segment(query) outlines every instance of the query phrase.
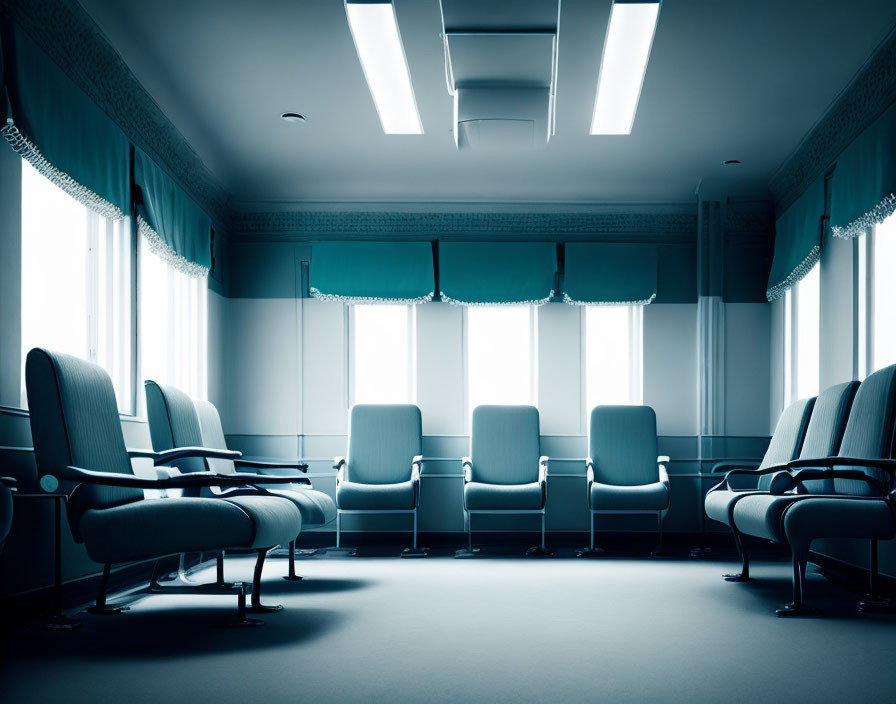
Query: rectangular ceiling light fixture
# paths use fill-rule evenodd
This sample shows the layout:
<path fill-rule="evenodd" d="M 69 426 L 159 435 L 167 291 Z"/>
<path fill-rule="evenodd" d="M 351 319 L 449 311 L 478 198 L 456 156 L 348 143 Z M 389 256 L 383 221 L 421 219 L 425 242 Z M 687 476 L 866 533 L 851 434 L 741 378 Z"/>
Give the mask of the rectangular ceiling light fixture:
<path fill-rule="evenodd" d="M 346 0 L 345 5 L 348 21 L 358 55 L 385 134 L 422 134 L 423 130 L 416 103 L 394 9 L 392 2 L 379 2 Z"/>
<path fill-rule="evenodd" d="M 631 133 L 658 18 L 660 2 L 632 2 L 616 0 L 612 7 L 600 68 L 594 109 L 590 131 L 591 135 L 627 135 Z"/>

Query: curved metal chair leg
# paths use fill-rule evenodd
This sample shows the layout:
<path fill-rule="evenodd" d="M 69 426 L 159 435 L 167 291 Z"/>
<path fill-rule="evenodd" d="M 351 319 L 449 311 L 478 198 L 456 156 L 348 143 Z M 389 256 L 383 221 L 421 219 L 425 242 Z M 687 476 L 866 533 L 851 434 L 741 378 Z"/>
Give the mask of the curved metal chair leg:
<path fill-rule="evenodd" d="M 108 584 L 110 577 L 111 567 L 111 563 L 105 563 L 103 570 L 99 592 L 95 604 L 87 609 L 88 613 L 100 615 L 117 615 L 130 608 L 125 605 L 111 605 L 107 604 L 107 596 Z"/>
<path fill-rule="evenodd" d="M 288 558 L 288 574 L 282 578 L 288 581 L 299 581 L 303 580 L 303 576 L 297 575 L 295 567 L 295 560 L 296 540 L 289 541 L 288 548 L 289 553 Z"/>
<path fill-rule="evenodd" d="M 733 573 L 722 575 L 725 580 L 731 582 L 743 582 L 750 581 L 749 570 L 749 559 L 743 537 L 737 529 L 732 524 L 732 529 L 736 546 L 742 558 L 742 569 L 740 573 Z"/>
<path fill-rule="evenodd" d="M 265 605 L 261 604 L 261 579 L 263 566 L 269 549 L 260 549 L 258 553 L 253 580 L 250 612 L 255 613 L 264 613 L 278 611 L 283 609 L 282 605 Z"/>

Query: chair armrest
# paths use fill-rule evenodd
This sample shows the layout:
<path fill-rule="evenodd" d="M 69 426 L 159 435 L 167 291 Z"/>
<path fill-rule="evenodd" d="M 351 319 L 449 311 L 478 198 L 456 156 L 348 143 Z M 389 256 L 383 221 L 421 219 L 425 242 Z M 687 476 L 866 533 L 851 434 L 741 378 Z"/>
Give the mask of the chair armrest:
<path fill-rule="evenodd" d="M 742 460 L 744 461 L 727 461 L 719 462 L 713 465 L 710 471 L 712 473 L 726 473 L 732 470 L 739 469 L 758 469 L 761 463 L 760 461 Z"/>
<path fill-rule="evenodd" d="M 282 461 L 273 462 L 245 459 L 241 458 L 233 461 L 236 467 L 247 467 L 262 470 L 282 469 L 289 470 L 296 470 L 303 473 L 307 473 L 308 465 L 297 461 Z M 263 471 L 260 471 L 259 474 L 267 474 Z"/>
<path fill-rule="evenodd" d="M 794 460 L 788 463 L 788 467 L 793 468 L 800 468 L 811 467 L 818 468 L 840 466 L 857 466 L 881 469 L 891 474 L 896 473 L 896 460 L 892 459 L 862 458 L 856 458 L 835 456 L 831 457 L 808 459 L 802 459 Z"/>
<path fill-rule="evenodd" d="M 472 461 L 470 457 L 463 457 L 461 461 L 462 461 L 462 466 L 464 477 L 464 482 L 465 484 L 472 481 Z"/>
<path fill-rule="evenodd" d="M 0 483 L 8 488 L 13 489 L 17 488 L 17 480 L 13 477 L 6 476 L 2 476 L 0 479 Z"/>
<path fill-rule="evenodd" d="M 862 481 L 869 485 L 872 489 L 879 491 L 882 496 L 886 495 L 886 489 L 880 481 L 858 470 L 835 470 L 811 468 L 796 471 L 791 474 L 783 472 L 779 473 L 780 481 L 777 477 L 769 487 L 769 494 L 782 495 L 792 490 L 805 481 L 831 479 L 848 479 Z M 841 497 L 849 499 L 850 494 L 837 494 Z M 785 480 L 785 475 L 790 480 Z"/>
<path fill-rule="evenodd" d="M 220 486 L 251 486 L 262 482 L 270 484 L 288 484 L 294 482 L 294 477 L 269 477 L 248 473 L 223 475 L 209 472 L 194 472 L 159 478 L 140 477 L 132 474 L 95 471 L 72 466 L 68 466 L 54 471 L 41 477 L 40 486 L 48 493 L 56 491 L 60 479 L 83 483 L 146 489 L 193 488 Z"/>
<path fill-rule="evenodd" d="M 415 509 L 419 505 L 420 489 L 420 472 L 423 458 L 422 455 L 415 455 L 412 460 L 411 480 L 412 482 L 414 494 L 414 505 Z"/>
<path fill-rule="evenodd" d="M 144 449 L 135 449 L 127 451 L 129 458 L 133 459 L 136 458 L 157 459 L 159 453 L 152 450 Z"/>
<path fill-rule="evenodd" d="M 333 468 L 338 470 L 346 465 L 346 461 L 344 457 L 338 456 L 334 458 Z"/>
<path fill-rule="evenodd" d="M 155 453 L 155 457 L 153 457 L 154 465 L 159 466 L 168 465 L 181 459 L 197 457 L 211 459 L 237 460 L 241 458 L 242 453 L 235 451 L 217 449 L 200 447 L 181 447 Z"/>
<path fill-rule="evenodd" d="M 667 470 L 664 464 L 659 464 L 658 466 L 660 483 L 664 484 L 668 491 L 670 483 L 668 474 Z"/>
<path fill-rule="evenodd" d="M 666 455 L 662 455 L 664 456 L 658 456 L 657 458 L 657 462 L 658 464 L 662 464 L 669 463 L 670 461 L 670 457 Z"/>
<path fill-rule="evenodd" d="M 539 483 L 543 485 L 546 483 L 546 480 L 548 469 L 549 456 L 540 456 L 539 461 Z"/>

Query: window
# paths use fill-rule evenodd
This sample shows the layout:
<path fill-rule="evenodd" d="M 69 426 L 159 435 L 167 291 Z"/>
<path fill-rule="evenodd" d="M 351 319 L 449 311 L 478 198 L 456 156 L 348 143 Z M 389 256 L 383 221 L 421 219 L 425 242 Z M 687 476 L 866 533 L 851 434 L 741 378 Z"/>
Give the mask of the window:
<path fill-rule="evenodd" d="M 470 412 L 480 404 L 532 404 L 534 400 L 533 360 L 535 307 L 531 306 L 515 305 L 473 306 L 466 308 L 467 398 Z"/>
<path fill-rule="evenodd" d="M 131 232 L 128 219 L 109 220 L 96 214 L 63 191 L 23 160 L 22 165 L 22 336 L 23 364 L 28 351 L 38 346 L 74 355 L 99 364 L 109 372 L 113 382 L 120 412 L 133 414 L 132 349 L 132 321 Z M 26 404 L 23 372 L 22 403 Z"/>
<path fill-rule="evenodd" d="M 789 403 L 796 399 L 816 396 L 819 391 L 820 359 L 820 267 L 817 263 L 806 276 L 787 292 L 785 299 L 785 358 L 788 362 L 789 369 L 785 375 L 786 395 Z"/>
<path fill-rule="evenodd" d="M 351 306 L 351 342 L 350 359 L 352 403 L 410 403 L 414 398 L 413 380 L 414 306 L 382 304 L 360 304 Z"/>
<path fill-rule="evenodd" d="M 640 404 L 642 400 L 642 331 L 643 311 L 642 306 L 586 306 L 584 310 L 585 339 L 585 390 L 586 418 L 590 418 L 590 412 L 596 405 L 617 405 Z"/>
<path fill-rule="evenodd" d="M 896 296 L 896 281 L 890 274 L 896 264 L 896 215 L 892 215 L 882 223 L 876 225 L 868 232 L 857 238 L 857 280 L 858 284 L 857 329 L 857 375 L 860 380 L 870 373 L 896 362 L 896 331 L 892 323 L 892 318 Z"/>
<path fill-rule="evenodd" d="M 140 317 L 142 378 L 173 385 L 194 398 L 205 399 L 207 395 L 207 277 L 185 274 L 151 249 L 146 240 L 141 237 L 140 246 Z"/>
<path fill-rule="evenodd" d="M 873 302 L 871 308 L 871 370 L 877 370 L 896 362 L 896 327 L 893 322 L 893 317 L 896 310 L 896 278 L 892 275 L 896 267 L 896 215 L 891 215 L 886 221 L 874 227 L 872 245 L 873 273 L 871 277 L 873 284 Z"/>

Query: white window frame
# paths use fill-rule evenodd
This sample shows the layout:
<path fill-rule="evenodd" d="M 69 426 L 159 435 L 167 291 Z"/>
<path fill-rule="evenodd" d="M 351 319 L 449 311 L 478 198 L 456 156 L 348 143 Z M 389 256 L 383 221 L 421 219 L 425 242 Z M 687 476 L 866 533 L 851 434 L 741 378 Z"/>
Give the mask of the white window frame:
<path fill-rule="evenodd" d="M 375 305 L 387 305 L 405 308 L 406 314 L 407 334 L 406 338 L 407 350 L 407 381 L 408 397 L 405 403 L 412 404 L 417 404 L 416 310 L 417 306 L 413 304 L 392 303 L 374 304 Z M 356 326 L 355 317 L 356 305 L 344 303 L 346 332 L 346 378 L 348 379 L 346 399 L 346 406 L 349 410 L 355 403 L 356 372 L 355 357 L 355 348 Z"/>
<path fill-rule="evenodd" d="M 643 333 L 643 305 L 629 305 L 623 304 L 619 306 L 628 308 L 629 317 L 628 332 L 628 350 L 634 351 L 635 359 L 629 379 L 629 396 L 632 400 L 632 405 L 643 405 L 643 380 L 644 376 Z M 580 307 L 579 325 L 580 329 L 581 390 L 580 397 L 580 413 L 583 420 L 582 427 L 586 435 L 589 430 L 591 409 L 588 394 L 588 377 L 587 310 L 588 306 L 584 305 Z"/>
<path fill-rule="evenodd" d="M 787 290 L 784 297 L 784 361 L 784 380 L 785 406 L 790 404 L 799 399 L 799 374 L 798 370 L 800 355 L 799 322 L 799 285 L 805 279 L 802 279 Z M 816 381 L 816 395 L 820 390 L 821 358 L 821 265 L 819 260 L 812 269 L 818 268 L 819 286 L 819 329 L 818 366 L 819 377 Z"/>

